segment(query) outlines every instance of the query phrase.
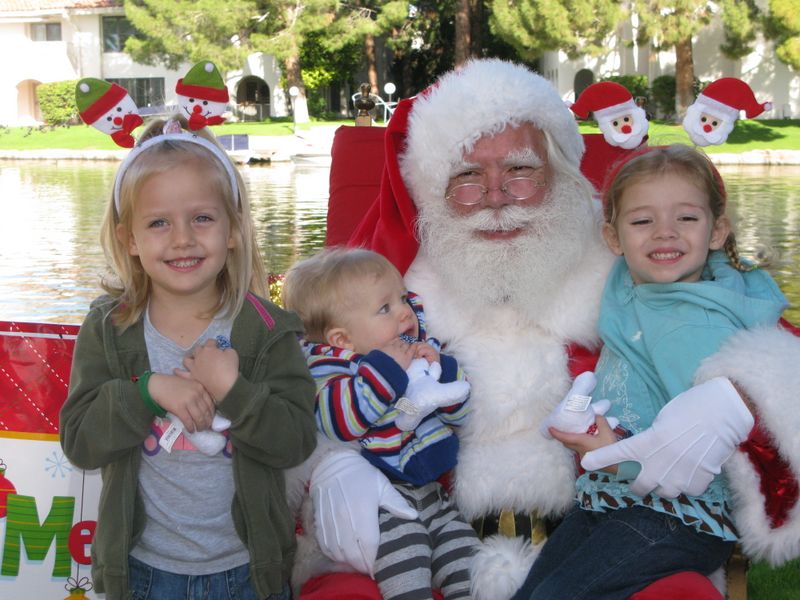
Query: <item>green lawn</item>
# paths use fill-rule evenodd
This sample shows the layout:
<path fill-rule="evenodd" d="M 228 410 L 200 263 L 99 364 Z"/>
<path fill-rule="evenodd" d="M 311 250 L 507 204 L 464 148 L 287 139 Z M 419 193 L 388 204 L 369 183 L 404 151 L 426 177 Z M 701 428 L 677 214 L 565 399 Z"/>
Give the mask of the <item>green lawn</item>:
<path fill-rule="evenodd" d="M 42 128 L 27 127 L 15 128 L 0 127 L 0 150 L 73 149 L 95 149 L 114 150 L 118 148 L 110 138 L 93 128 L 80 124 L 72 127 Z M 800 120 L 739 120 L 725 144 L 718 146 L 708 146 L 703 149 L 709 153 L 734 153 L 757 149 L 800 150 Z M 289 119 L 277 119 L 262 123 L 245 122 L 225 124 L 214 128 L 216 135 L 237 134 L 247 134 L 259 136 L 287 136 L 293 133 L 293 122 Z M 649 140 L 651 144 L 690 143 L 688 136 L 680 125 L 661 121 L 654 121 L 650 123 Z M 306 130 L 321 125 L 352 124 L 352 120 L 336 121 L 316 121 L 299 127 Z M 600 132 L 595 122 L 581 122 L 579 126 L 581 132 Z"/>
<path fill-rule="evenodd" d="M 763 564 L 755 564 L 748 570 L 748 600 L 800 600 L 800 560 L 795 560 L 780 568 L 773 569 Z"/>
<path fill-rule="evenodd" d="M 74 126 L 49 128 L 21 127 L 12 128 L 0 126 L 0 150 L 80 149 L 91 150 L 120 150 L 110 137 L 91 127 L 82 124 Z M 278 119 L 273 121 L 256 123 L 250 122 L 231 123 L 212 128 L 216 136 L 232 134 L 247 134 L 257 136 L 285 136 L 292 135 L 294 129 L 292 121 L 288 119 Z M 345 121 L 321 121 L 299 126 L 298 129 L 308 129 L 319 125 L 350 124 L 351 120 Z M 140 132 L 140 127 L 133 135 Z"/>
<path fill-rule="evenodd" d="M 706 153 L 737 153 L 755 149 L 790 150 L 800 150 L 800 120 L 739 120 L 736 124 L 726 143 L 718 146 L 707 146 L 703 148 Z M 688 135 L 679 124 L 668 123 L 663 121 L 651 121 L 649 129 L 649 141 L 651 145 L 659 144 L 682 143 L 691 144 Z M 586 133 L 600 131 L 595 122 L 581 122 L 579 126 L 580 131 Z M 800 600 L 800 591 L 797 596 Z"/>

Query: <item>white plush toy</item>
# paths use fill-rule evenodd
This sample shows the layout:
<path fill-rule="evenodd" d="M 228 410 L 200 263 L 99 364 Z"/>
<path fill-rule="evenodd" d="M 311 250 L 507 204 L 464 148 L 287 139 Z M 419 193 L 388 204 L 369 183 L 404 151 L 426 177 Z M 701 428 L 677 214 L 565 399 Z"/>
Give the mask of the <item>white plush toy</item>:
<path fill-rule="evenodd" d="M 540 426 L 540 431 L 547 439 L 552 439 L 549 428 L 571 433 L 596 433 L 595 428 L 596 416 L 605 414 L 610 408 L 610 400 L 600 400 L 592 403 L 590 395 L 596 384 L 596 377 L 592 371 L 586 371 L 577 376 L 565 397 L 559 404 L 542 422 Z M 618 419 L 610 417 L 608 421 L 610 428 L 615 428 L 619 423 Z"/>
<path fill-rule="evenodd" d="M 438 362 L 429 363 L 425 358 L 418 358 L 413 360 L 407 371 L 409 382 L 404 396 L 396 402 L 395 407 L 399 413 L 394 423 L 400 430 L 407 431 L 414 430 L 425 417 L 438 408 L 458 403 L 466 399 L 470 390 L 470 384 L 463 380 L 440 384 L 441 366 Z"/>
<path fill-rule="evenodd" d="M 188 432 L 179 418 L 171 413 L 167 412 L 167 417 L 172 423 L 162 435 L 159 441 L 159 445 L 170 453 L 175 442 L 181 433 L 188 439 L 197 450 L 208 456 L 213 456 L 222 451 L 227 442 L 227 438 L 221 433 L 230 428 L 232 422 L 218 413 L 214 415 L 210 429 L 202 431 Z M 217 347 L 221 349 L 231 348 L 231 344 L 225 336 L 220 335 L 216 337 Z"/>
<path fill-rule="evenodd" d="M 164 449 L 170 452 L 175 441 L 181 433 L 188 439 L 197 450 L 208 456 L 213 456 L 222 451 L 227 442 L 226 436 L 222 433 L 230 427 L 232 421 L 216 413 L 213 418 L 211 428 L 207 430 L 191 433 L 187 431 L 178 417 L 168 411 L 167 416 L 171 423 L 158 442 Z"/>

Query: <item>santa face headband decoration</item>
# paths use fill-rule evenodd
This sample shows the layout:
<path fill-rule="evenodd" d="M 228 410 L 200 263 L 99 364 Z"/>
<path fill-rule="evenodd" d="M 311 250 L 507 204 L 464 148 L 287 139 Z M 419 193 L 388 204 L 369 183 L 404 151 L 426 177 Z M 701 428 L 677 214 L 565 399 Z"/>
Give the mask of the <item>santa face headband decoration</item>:
<path fill-rule="evenodd" d="M 758 103 L 751 88 L 742 80 L 735 78 L 722 78 L 708 85 L 688 108 L 682 124 L 692 141 L 698 146 L 717 145 L 724 143 L 733 129 L 742 109 L 748 118 L 753 118 L 772 108 L 771 102 Z"/>
<path fill-rule="evenodd" d="M 114 83 L 92 78 L 85 78 L 80 80 L 76 86 L 76 102 L 82 121 L 111 136 L 117 145 L 126 148 L 132 148 L 136 142 L 131 132 L 144 122 L 133 100 L 124 88 Z M 220 124 L 224 122 L 222 115 L 226 109 L 229 96 L 221 76 L 215 65 L 209 61 L 201 61 L 192 67 L 184 78 L 177 81 L 176 90 L 180 111 L 188 120 L 189 129 L 195 131 L 207 126 Z"/>
<path fill-rule="evenodd" d="M 573 113 L 580 118 L 586 119 L 592 112 L 607 143 L 613 146 L 629 149 L 637 148 L 644 140 L 649 128 L 649 124 L 644 109 L 636 105 L 630 92 L 623 86 L 610 80 L 590 85 L 582 92 L 577 102 L 569 106 Z"/>

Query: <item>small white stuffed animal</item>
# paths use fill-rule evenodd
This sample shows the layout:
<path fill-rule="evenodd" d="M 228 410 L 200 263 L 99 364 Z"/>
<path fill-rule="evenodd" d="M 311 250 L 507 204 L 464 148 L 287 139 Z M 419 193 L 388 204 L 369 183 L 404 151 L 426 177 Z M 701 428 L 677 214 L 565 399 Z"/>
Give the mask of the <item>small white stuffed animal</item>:
<path fill-rule="evenodd" d="M 219 453 L 226 446 L 227 438 L 222 432 L 230 428 L 231 421 L 218 413 L 214 415 L 210 429 L 191 433 L 187 431 L 178 417 L 171 413 L 166 413 L 171 423 L 158 442 L 163 448 L 170 452 L 175 440 L 181 433 L 194 445 L 197 450 L 208 456 L 213 456 Z"/>
<path fill-rule="evenodd" d="M 407 371 L 409 382 L 404 396 L 397 400 L 395 407 L 399 413 L 394 423 L 400 430 L 407 431 L 414 430 L 425 417 L 438 408 L 458 403 L 466 399 L 470 390 L 470 385 L 467 381 L 462 380 L 445 383 L 440 383 L 441 367 L 439 362 L 430 363 L 424 358 L 418 358 L 413 360 Z"/>
<path fill-rule="evenodd" d="M 572 433 L 595 433 L 594 428 L 597 415 L 604 415 L 610 408 L 610 400 L 600 400 L 592 403 L 590 395 L 597 381 L 593 371 L 586 371 L 577 376 L 565 397 L 559 404 L 542 422 L 540 426 L 540 431 L 547 439 L 553 439 L 548 430 L 551 427 L 560 431 Z M 614 429 L 619 423 L 618 419 L 611 417 L 607 419 L 610 427 Z"/>

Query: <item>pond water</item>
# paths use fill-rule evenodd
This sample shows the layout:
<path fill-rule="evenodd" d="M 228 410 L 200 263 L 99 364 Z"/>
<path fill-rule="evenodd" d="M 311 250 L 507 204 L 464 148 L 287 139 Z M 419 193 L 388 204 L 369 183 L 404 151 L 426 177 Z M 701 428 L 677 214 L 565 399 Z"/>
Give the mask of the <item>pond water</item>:
<path fill-rule="evenodd" d="M 117 166 L 115 162 L 45 161 L 0 161 L 0 183 L 2 210 L 0 224 L 0 320 L 39 321 L 80 324 L 91 300 L 100 294 L 98 283 L 105 266 L 98 240 L 99 227 Z M 730 167 L 721 169 L 729 188 L 730 209 L 742 254 L 749 257 L 768 248 L 773 258 L 769 268 L 793 304 L 787 316 L 797 324 L 800 318 L 800 167 Z M 241 168 L 251 195 L 259 241 L 269 272 L 283 272 L 298 258 L 314 252 L 324 244 L 328 181 L 328 169 L 284 164 Z"/>

